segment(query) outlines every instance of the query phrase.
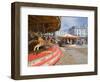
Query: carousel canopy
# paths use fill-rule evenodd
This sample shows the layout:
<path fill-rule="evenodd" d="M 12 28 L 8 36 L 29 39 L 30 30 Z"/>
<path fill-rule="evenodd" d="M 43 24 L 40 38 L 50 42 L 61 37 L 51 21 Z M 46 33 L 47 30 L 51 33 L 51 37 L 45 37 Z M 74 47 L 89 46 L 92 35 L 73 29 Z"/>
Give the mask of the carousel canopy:
<path fill-rule="evenodd" d="M 57 16 L 39 16 L 33 15 L 29 15 L 28 18 L 28 24 L 29 30 L 36 32 L 40 32 L 45 33 L 50 32 L 54 32 L 60 29 L 60 18 Z"/>
<path fill-rule="evenodd" d="M 58 37 L 63 38 L 69 38 L 76 39 L 80 37 L 78 36 L 77 36 L 69 34 L 66 34 Z"/>

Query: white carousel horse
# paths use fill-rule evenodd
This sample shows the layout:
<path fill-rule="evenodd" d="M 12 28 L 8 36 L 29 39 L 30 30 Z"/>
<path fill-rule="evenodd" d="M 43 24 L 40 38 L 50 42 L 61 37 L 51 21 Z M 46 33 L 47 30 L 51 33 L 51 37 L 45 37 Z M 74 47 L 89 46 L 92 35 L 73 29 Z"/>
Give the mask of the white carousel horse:
<path fill-rule="evenodd" d="M 51 46 L 52 44 L 50 40 L 45 41 L 47 40 L 43 40 L 43 38 L 42 37 L 38 37 L 38 41 L 39 43 L 34 47 L 34 51 L 39 50 L 40 47 L 43 46 L 47 46 L 47 45 Z"/>
<path fill-rule="evenodd" d="M 38 41 L 39 43 L 34 47 L 34 51 L 39 50 L 40 47 L 44 45 L 45 45 L 45 41 L 40 37 L 39 36 Z"/>

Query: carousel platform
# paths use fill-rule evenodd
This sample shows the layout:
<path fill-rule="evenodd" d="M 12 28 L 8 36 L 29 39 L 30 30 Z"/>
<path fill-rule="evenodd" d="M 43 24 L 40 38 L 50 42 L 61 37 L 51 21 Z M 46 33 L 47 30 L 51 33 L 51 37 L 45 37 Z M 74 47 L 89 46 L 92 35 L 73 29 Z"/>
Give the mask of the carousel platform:
<path fill-rule="evenodd" d="M 28 55 L 28 63 L 29 61 L 28 65 L 31 66 L 46 66 L 55 65 L 60 59 L 63 55 L 61 50 L 60 49 L 58 45 L 53 45 L 53 46 L 44 51 L 41 52 L 37 54 L 34 54 L 32 53 Z"/>

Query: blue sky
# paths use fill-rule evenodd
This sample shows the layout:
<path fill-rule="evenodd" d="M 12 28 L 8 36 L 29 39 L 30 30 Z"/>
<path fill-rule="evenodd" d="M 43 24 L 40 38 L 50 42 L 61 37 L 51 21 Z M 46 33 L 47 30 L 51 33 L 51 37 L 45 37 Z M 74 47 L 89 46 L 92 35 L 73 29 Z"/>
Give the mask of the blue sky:
<path fill-rule="evenodd" d="M 67 32 L 67 30 L 73 26 L 82 27 L 88 27 L 88 18 L 86 17 L 77 17 L 65 16 L 67 17 L 64 16 L 62 17 L 61 18 L 61 27 L 59 31 L 62 31 Z"/>

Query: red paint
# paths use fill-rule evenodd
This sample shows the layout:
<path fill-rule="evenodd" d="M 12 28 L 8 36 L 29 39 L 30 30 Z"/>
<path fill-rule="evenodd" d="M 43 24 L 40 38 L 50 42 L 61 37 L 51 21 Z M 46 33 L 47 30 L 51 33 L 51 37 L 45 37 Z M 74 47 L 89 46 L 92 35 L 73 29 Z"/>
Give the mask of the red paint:
<path fill-rule="evenodd" d="M 55 46 L 54 46 L 48 49 L 48 51 L 51 51 L 54 52 L 51 54 L 52 56 L 49 57 L 48 59 L 45 59 L 45 58 L 42 61 L 33 64 L 32 66 L 40 66 L 48 62 L 50 62 L 52 59 L 54 59 L 57 55 L 60 55 L 53 62 L 47 65 L 53 65 L 56 64 L 60 59 L 63 56 L 62 51 L 59 48 L 58 46 L 55 45 Z M 34 59 L 40 58 L 46 56 L 46 55 L 50 55 L 50 52 L 49 53 L 45 53 L 45 51 L 38 54 L 36 54 L 37 55 L 29 54 L 29 56 L 28 56 L 28 61 L 30 61 L 31 62 L 33 60 L 35 61 Z M 57 52 L 56 51 L 57 51 Z M 56 53 L 55 52 L 56 52 Z"/>
<path fill-rule="evenodd" d="M 38 63 L 33 64 L 32 66 L 39 66 L 49 61 L 55 57 L 60 53 L 58 52 L 57 52 L 54 54 L 49 58 L 45 60 Z"/>
<path fill-rule="evenodd" d="M 34 54 L 32 53 L 28 55 L 28 61 L 31 61 L 35 59 L 40 58 L 49 54 L 51 53 L 45 53 L 45 51 L 43 52 L 38 53 L 40 54 Z M 50 48 L 46 51 L 48 51 L 55 52 L 57 49 L 57 47 L 54 47 L 54 46 Z"/>
<path fill-rule="evenodd" d="M 59 57 L 54 61 L 49 65 L 55 65 L 60 59 L 60 57 Z"/>

